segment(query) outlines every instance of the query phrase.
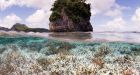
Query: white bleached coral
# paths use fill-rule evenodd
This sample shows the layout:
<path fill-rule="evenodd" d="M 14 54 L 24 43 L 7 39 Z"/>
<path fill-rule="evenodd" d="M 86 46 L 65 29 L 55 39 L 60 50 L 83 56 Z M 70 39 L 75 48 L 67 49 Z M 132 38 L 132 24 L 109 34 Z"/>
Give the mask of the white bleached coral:
<path fill-rule="evenodd" d="M 28 38 L 24 37 L 20 38 L 19 36 L 19 38 L 15 38 L 11 43 L 8 38 L 6 39 L 0 38 L 5 41 L 5 43 L 1 42 L 0 43 L 0 75 L 112 75 L 125 75 L 130 74 L 129 71 L 133 75 L 139 75 L 139 68 L 140 64 L 137 62 L 140 62 L 139 59 L 140 55 L 135 55 L 134 52 L 139 52 L 139 47 L 140 45 L 133 45 L 126 43 L 95 43 L 77 43 L 79 42 L 74 43 L 58 41 L 46 39 L 37 38 L 29 37 Z M 50 54 L 49 51 L 53 51 Z M 24 39 L 25 40 L 20 40 L 20 39 Z"/>

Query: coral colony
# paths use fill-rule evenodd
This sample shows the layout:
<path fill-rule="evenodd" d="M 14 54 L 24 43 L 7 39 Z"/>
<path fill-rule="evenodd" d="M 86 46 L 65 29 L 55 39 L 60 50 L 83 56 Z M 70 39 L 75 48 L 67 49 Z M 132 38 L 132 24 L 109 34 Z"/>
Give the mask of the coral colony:
<path fill-rule="evenodd" d="M 86 42 L 67 42 L 55 40 L 44 38 L 30 36 L 12 35 L 2 34 L 0 38 L 0 60 L 1 58 L 0 65 L 0 74 L 3 75 L 139 75 L 140 69 L 140 44 L 127 43 L 121 42 L 96 42 L 92 43 Z"/>

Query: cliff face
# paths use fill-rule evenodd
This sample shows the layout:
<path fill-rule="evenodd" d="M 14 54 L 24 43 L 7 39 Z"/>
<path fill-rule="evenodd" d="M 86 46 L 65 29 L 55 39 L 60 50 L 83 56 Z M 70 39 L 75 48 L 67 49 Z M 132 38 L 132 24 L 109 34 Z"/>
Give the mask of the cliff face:
<path fill-rule="evenodd" d="M 79 2 L 79 5 L 80 3 L 84 5 L 82 6 L 81 7 L 85 8 L 83 9 L 87 9 L 89 10 L 84 10 L 87 12 L 82 12 L 84 11 L 80 9 L 80 6 L 79 8 L 77 8 L 79 7 L 75 8 L 78 3 L 78 1 L 77 3 L 75 2 L 70 2 L 72 3 L 76 3 L 71 7 L 70 5 L 67 5 L 63 7 L 60 8 L 62 9 L 56 12 L 60 13 L 58 15 L 59 17 L 52 20 L 50 19 L 50 25 L 49 23 L 50 31 L 61 32 L 69 32 L 80 31 L 85 32 L 89 31 L 93 31 L 92 24 L 91 26 L 90 19 L 90 14 L 91 16 L 90 10 L 90 6 L 85 3 L 81 2 Z M 52 14 L 50 18 L 54 17 L 56 17 L 52 15 L 54 14 Z M 88 12 L 88 16 L 85 16 L 86 14 Z M 55 11 L 57 9 L 53 9 L 54 12 Z M 69 9 L 74 9 L 72 10 Z M 74 10 L 75 9 L 77 10 Z M 78 13 L 75 13 L 76 12 Z"/>

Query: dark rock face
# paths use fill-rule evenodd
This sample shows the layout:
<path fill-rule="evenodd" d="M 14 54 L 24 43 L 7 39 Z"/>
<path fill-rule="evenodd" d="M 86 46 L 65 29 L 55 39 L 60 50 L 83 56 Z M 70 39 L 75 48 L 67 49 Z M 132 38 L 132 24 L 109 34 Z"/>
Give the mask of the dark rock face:
<path fill-rule="evenodd" d="M 75 23 L 70 19 L 69 18 L 63 10 L 61 14 L 62 18 L 63 19 L 59 19 L 55 21 L 51 22 L 50 21 L 49 28 L 50 26 L 50 31 L 59 32 L 67 32 L 80 31 L 84 32 L 93 31 L 92 24 L 91 26 L 90 19 L 88 18 L 85 19 L 83 18 L 82 17 L 78 23 Z"/>
<path fill-rule="evenodd" d="M 5 31 L 10 31 L 10 29 L 4 27 L 0 27 L 0 30 Z"/>
<path fill-rule="evenodd" d="M 25 24 L 15 23 L 17 24 L 13 25 L 14 26 L 10 29 L 14 31 L 18 31 L 31 32 L 48 32 L 49 30 L 48 29 L 40 28 L 30 28 L 25 25 Z"/>
<path fill-rule="evenodd" d="M 48 29 L 40 28 L 31 28 L 25 31 L 28 32 L 49 32 L 49 30 Z"/>
<path fill-rule="evenodd" d="M 62 6 L 62 9 L 59 11 L 57 11 L 61 14 L 59 14 L 61 18 L 58 18 L 52 21 L 51 19 L 50 21 L 50 25 L 49 23 L 50 31 L 59 32 L 76 32 L 80 31 L 84 32 L 93 31 L 93 28 L 90 22 L 90 16 L 82 17 L 84 16 L 80 14 L 83 12 L 77 14 L 76 12 L 77 16 L 78 15 L 77 17 L 75 14 L 73 14 L 75 10 L 71 11 L 72 10 L 68 10 L 68 11 L 73 13 L 69 14 L 67 13 L 67 9 L 66 8 L 68 7 L 63 8 Z M 87 8 L 87 6 L 85 3 L 82 2 L 79 2 L 79 5 L 81 3 L 82 4 L 83 3 L 83 6 L 85 9 L 91 9 L 89 8 L 90 6 Z M 74 19 L 75 17 L 76 16 L 76 20 L 78 17 L 78 22 L 73 22 L 76 21 L 72 19 L 71 16 L 72 15 L 74 15 Z M 85 5 L 86 7 L 84 7 Z M 77 7 L 76 9 L 78 9 Z M 54 9 L 53 11 L 55 11 Z M 89 10 L 88 12 L 90 12 Z"/>

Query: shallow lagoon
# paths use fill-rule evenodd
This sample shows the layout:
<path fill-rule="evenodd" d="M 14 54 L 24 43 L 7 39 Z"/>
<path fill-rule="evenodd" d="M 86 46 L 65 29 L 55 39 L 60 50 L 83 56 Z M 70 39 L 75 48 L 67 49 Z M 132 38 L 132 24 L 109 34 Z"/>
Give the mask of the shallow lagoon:
<path fill-rule="evenodd" d="M 0 40 L 0 74 L 3 75 L 139 75 L 140 73 L 140 50 L 139 37 L 138 33 L 85 33 L 27 33 L 29 34 L 24 33 L 20 34 L 14 33 L 11 34 L 7 33 L 1 33 Z"/>

